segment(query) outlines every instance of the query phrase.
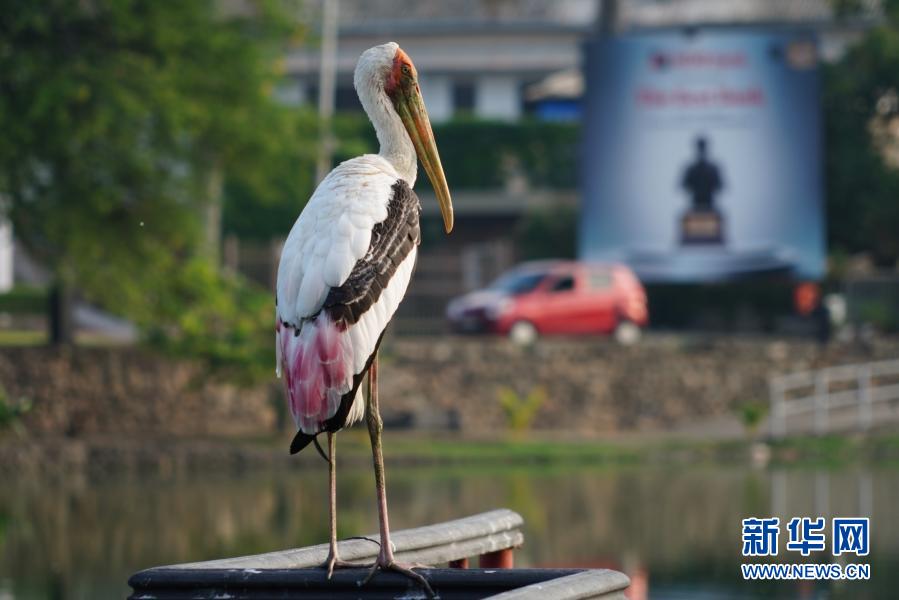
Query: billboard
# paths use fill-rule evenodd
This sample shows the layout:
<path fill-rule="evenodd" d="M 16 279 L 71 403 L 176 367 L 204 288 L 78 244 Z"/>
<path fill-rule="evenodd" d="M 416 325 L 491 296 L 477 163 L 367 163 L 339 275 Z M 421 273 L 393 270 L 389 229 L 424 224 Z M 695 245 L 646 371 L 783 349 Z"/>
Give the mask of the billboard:
<path fill-rule="evenodd" d="M 718 28 L 637 33 L 587 43 L 585 69 L 587 83 L 582 169 L 582 214 L 579 242 L 580 258 L 588 260 L 614 260 L 628 264 L 646 282 L 708 282 L 760 276 L 819 278 L 824 274 L 824 231 L 822 197 L 820 100 L 816 42 L 812 34 L 803 31 L 727 29 Z"/>

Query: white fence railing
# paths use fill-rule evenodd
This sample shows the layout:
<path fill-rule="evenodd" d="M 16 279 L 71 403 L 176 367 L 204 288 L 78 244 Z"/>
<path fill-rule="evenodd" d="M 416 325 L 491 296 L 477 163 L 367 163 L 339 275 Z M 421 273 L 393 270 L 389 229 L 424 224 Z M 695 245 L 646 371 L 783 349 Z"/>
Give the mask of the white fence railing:
<path fill-rule="evenodd" d="M 803 417 L 811 420 L 811 432 L 822 434 L 852 425 L 863 431 L 870 429 L 874 422 L 875 411 L 885 403 L 899 400 L 899 360 L 886 360 L 860 364 L 837 366 L 770 377 L 769 382 L 771 409 L 769 422 L 771 437 L 782 437 L 787 434 L 788 420 L 802 422 Z M 878 417 L 891 417 L 899 419 L 899 411 L 891 410 L 889 405 L 886 411 L 878 412 Z M 833 417 L 838 413 L 841 418 L 837 423 Z"/>

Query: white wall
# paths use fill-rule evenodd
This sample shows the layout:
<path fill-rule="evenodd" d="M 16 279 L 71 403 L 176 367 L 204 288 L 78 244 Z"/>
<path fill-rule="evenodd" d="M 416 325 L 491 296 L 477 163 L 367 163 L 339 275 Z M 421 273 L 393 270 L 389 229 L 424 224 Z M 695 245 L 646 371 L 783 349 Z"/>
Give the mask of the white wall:
<path fill-rule="evenodd" d="M 309 102 L 313 104 L 317 102 L 317 98 L 309 98 L 306 84 L 297 78 L 292 77 L 288 77 L 275 88 L 274 96 L 277 101 L 288 106 L 298 106 Z"/>
<path fill-rule="evenodd" d="M 419 84 L 431 122 L 439 122 L 448 120 L 453 116 L 452 95 L 452 82 L 449 77 L 436 75 L 421 75 L 419 79 Z"/>
<path fill-rule="evenodd" d="M 477 80 L 475 86 L 475 113 L 478 117 L 506 120 L 514 120 L 519 118 L 521 111 L 519 80 L 513 77 L 492 75 L 482 77 Z"/>

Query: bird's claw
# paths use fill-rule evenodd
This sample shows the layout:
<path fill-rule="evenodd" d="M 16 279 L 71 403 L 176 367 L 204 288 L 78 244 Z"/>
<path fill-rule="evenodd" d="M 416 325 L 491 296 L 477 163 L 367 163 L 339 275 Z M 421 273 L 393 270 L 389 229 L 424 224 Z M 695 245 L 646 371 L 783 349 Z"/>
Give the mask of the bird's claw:
<path fill-rule="evenodd" d="M 358 564 L 345 561 L 340 559 L 333 555 L 329 555 L 325 562 L 320 567 L 327 570 L 327 579 L 330 580 L 335 569 L 369 568 L 373 565 L 369 564 Z"/>
<path fill-rule="evenodd" d="M 384 560 L 380 556 L 372 566 L 367 576 L 358 584 L 361 586 L 366 585 L 379 570 L 390 570 L 401 574 L 419 583 L 424 590 L 428 598 L 432 600 L 437 600 L 438 598 L 426 578 L 422 575 L 412 570 L 412 567 L 417 568 L 426 568 L 426 565 L 402 565 L 392 560 Z"/>

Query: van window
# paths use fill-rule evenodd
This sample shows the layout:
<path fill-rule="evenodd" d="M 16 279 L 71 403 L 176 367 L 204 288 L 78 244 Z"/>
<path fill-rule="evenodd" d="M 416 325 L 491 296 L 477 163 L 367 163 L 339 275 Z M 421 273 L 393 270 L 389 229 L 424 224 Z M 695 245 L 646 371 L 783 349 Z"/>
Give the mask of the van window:
<path fill-rule="evenodd" d="M 546 272 L 513 272 L 502 275 L 487 288 L 513 296 L 522 295 L 532 291 L 546 278 Z"/>
<path fill-rule="evenodd" d="M 605 289 L 612 286 L 612 276 L 610 271 L 604 270 L 597 270 L 593 271 L 590 271 L 589 277 L 590 287 L 593 289 Z"/>
<path fill-rule="evenodd" d="M 550 292 L 557 292 L 570 291 L 574 289 L 574 278 L 571 276 L 565 276 L 556 281 L 552 286 Z"/>

